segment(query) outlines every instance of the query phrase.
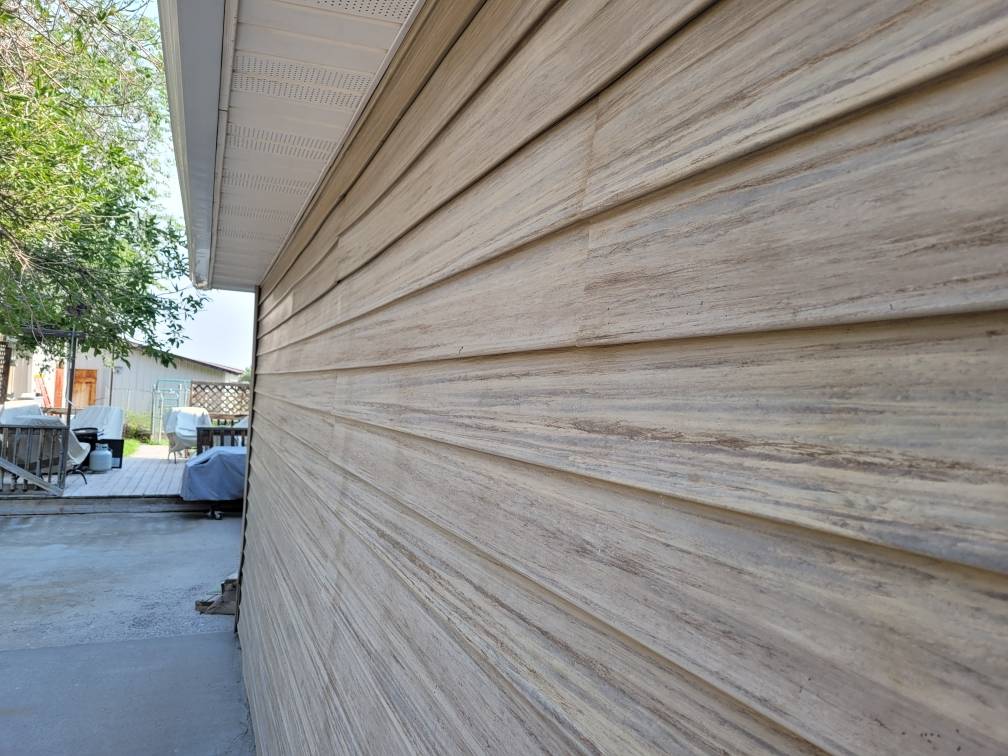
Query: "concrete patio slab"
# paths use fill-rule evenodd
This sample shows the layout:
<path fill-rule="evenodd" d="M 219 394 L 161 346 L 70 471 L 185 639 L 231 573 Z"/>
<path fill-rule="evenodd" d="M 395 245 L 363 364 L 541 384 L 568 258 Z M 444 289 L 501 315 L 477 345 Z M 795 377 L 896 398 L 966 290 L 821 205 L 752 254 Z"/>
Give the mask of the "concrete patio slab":
<path fill-rule="evenodd" d="M 6 651 L 0 652 L 0 753 L 42 756 L 130 754 L 243 755 L 254 753 L 240 668 L 240 658 L 235 635 L 230 630 L 196 635 Z"/>
<path fill-rule="evenodd" d="M 237 516 L 214 522 L 197 513 L 153 513 L 149 514 L 89 514 L 0 517 L 0 603 L 3 620 L 0 624 L 0 650 L 180 635 L 232 629 L 232 618 L 196 614 L 194 600 L 213 590 L 237 567 L 241 521 Z"/>
<path fill-rule="evenodd" d="M 199 514 L 175 513 L 75 514 L 0 517 L 0 755 L 39 756 L 46 754 L 254 754 L 232 616 L 197 614 L 194 600 L 214 590 L 237 565 L 241 522 L 237 516 L 212 521 Z"/>

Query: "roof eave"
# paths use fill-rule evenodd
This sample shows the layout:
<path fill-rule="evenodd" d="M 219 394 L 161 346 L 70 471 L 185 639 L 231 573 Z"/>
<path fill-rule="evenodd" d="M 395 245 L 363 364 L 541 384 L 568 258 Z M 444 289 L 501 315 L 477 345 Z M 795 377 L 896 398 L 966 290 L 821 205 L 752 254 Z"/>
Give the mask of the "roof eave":
<path fill-rule="evenodd" d="M 211 259 L 215 194 L 218 177 L 220 77 L 207 77 L 206 70 L 220 71 L 224 32 L 225 0 L 158 0 L 158 5 L 172 134 L 186 229 L 190 279 L 197 288 L 206 289 L 212 286 Z"/>

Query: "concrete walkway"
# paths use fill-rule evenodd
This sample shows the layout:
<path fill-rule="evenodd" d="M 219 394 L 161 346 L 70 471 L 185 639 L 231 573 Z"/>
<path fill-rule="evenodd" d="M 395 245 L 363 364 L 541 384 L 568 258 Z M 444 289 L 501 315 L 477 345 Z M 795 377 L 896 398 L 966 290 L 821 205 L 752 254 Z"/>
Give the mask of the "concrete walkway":
<path fill-rule="evenodd" d="M 192 607 L 196 598 L 214 589 L 236 567 L 240 533 L 239 517 L 214 522 L 198 515 L 168 514 L 125 514 L 0 516 L 0 755 L 83 754 L 254 754 L 232 617 L 198 615 Z"/>

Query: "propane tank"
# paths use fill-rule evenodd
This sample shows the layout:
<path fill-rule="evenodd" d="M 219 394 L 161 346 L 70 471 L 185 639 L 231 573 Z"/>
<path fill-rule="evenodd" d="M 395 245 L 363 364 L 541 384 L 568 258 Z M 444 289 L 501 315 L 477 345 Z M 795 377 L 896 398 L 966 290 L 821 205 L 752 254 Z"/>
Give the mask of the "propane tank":
<path fill-rule="evenodd" d="M 102 443 L 98 443 L 90 455 L 89 462 L 90 471 L 94 473 L 104 473 L 111 469 L 113 456 L 107 444 Z"/>

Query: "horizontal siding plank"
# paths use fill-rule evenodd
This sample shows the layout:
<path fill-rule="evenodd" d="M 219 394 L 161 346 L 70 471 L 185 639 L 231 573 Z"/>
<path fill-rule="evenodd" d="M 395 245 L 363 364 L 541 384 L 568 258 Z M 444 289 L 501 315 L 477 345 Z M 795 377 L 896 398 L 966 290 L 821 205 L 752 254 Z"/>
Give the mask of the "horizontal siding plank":
<path fill-rule="evenodd" d="M 343 217 L 340 209 L 330 226 L 349 236 L 340 245 L 342 261 L 337 276 L 341 279 L 474 180 L 610 83 L 613 79 L 712 0 L 585 0 L 562 3 L 489 78 L 455 118 L 445 127 L 397 181 L 394 190 L 379 201 L 367 215 L 349 229 L 335 220 Z M 325 243 L 316 245 L 312 258 L 331 253 L 337 242 L 329 231 Z M 268 292 L 263 301 L 266 311 L 277 303 Z M 343 196 L 330 193 L 330 208 Z M 465 57 L 453 62 L 472 67 Z"/>
<path fill-rule="evenodd" d="M 290 238 L 271 265 L 261 284 L 263 303 L 310 240 L 333 206 L 357 177 L 428 79 L 482 4 L 482 0 L 440 0 L 435 3 L 424 3 L 404 37 L 401 44 L 340 151 L 327 170 Z"/>
<path fill-rule="evenodd" d="M 585 312 L 578 343 L 608 343 L 851 322 L 1000 308 L 1008 305 L 1008 229 L 1003 191 L 1008 159 L 1003 139 L 1008 129 L 1008 64 L 1004 58 L 900 99 L 864 117 L 853 118 L 778 150 L 628 207 L 625 212 L 609 214 L 591 225 L 591 249 L 584 282 Z"/>
<path fill-rule="evenodd" d="M 377 684 L 372 670 L 366 662 L 366 653 L 346 624 L 344 614 L 333 602 L 343 596 L 324 593 L 311 594 L 318 579 L 290 582 L 305 575 L 308 567 L 283 556 L 298 546 L 288 531 L 288 523 L 271 520 L 269 530 L 256 535 L 253 545 L 249 546 L 246 563 L 254 562 L 263 567 L 253 578 L 252 589 L 258 603 L 261 597 L 269 606 L 257 606 L 257 617 L 271 619 L 274 646 L 265 660 L 269 671 L 264 692 L 269 699 L 278 698 L 286 719 L 277 729 L 283 746 L 279 752 L 349 753 L 356 743 L 369 744 L 383 753 L 406 752 L 409 748 L 409 735 L 401 718 L 394 714 L 383 689 Z M 325 623 L 319 623 L 311 605 L 321 602 L 329 606 Z M 309 733 L 298 730 L 297 722 L 318 722 L 320 726 Z M 268 483 L 260 483 L 262 492 L 271 491 Z M 240 636 L 244 646 L 247 631 L 242 627 Z M 295 699 L 290 702 L 283 700 L 289 695 Z M 359 695 L 365 689 L 369 695 Z"/>
<path fill-rule="evenodd" d="M 318 589 L 320 613 L 299 618 L 303 634 L 332 633 L 328 643 L 315 642 L 315 648 L 327 648 L 337 674 L 345 678 L 344 665 L 360 668 L 360 677 L 354 681 L 342 680 L 337 696 L 351 720 L 369 731 L 356 733 L 347 743 L 377 754 L 414 751 L 433 754 L 456 753 L 570 752 L 571 744 L 553 724 L 540 717 L 525 697 L 509 693 L 497 678 L 497 671 L 483 667 L 458 638 L 433 617 L 423 597 L 415 594 L 388 567 L 360 535 L 334 516 L 331 491 L 318 497 L 316 487 L 302 488 L 302 495 L 295 503 L 283 494 L 304 481 L 296 472 L 305 452 L 294 445 L 263 446 L 279 458 L 258 480 L 276 506 L 270 526 L 289 530 L 302 555 L 301 565 L 328 578 Z M 401 731 L 401 744 L 380 745 L 377 733 L 389 728 Z M 315 587 L 309 575 L 288 583 L 299 594 Z M 343 486 L 340 508 L 353 506 L 353 491 Z M 377 701 L 388 711 L 385 718 L 361 707 L 374 706 Z M 333 544 L 339 544 L 334 559 Z"/>
<path fill-rule="evenodd" d="M 445 623 L 472 645 L 471 652 L 506 678 L 513 689 L 544 709 L 542 713 L 566 732 L 575 751 L 605 753 L 701 752 L 706 753 L 818 753 L 815 748 L 659 656 L 608 629 L 533 584 L 466 549 L 426 523 L 413 519 L 389 496 L 333 465 L 315 450 L 294 442 L 300 453 L 294 469 L 298 478 L 309 480 L 310 500 L 327 501 L 328 491 L 340 490 L 341 502 L 322 508 L 340 524 L 317 523 L 321 537 L 332 527 L 353 529 Z M 281 429 L 266 421 L 278 446 L 292 442 Z M 490 741 L 489 749 L 515 753 L 495 741 Z"/>
<path fill-rule="evenodd" d="M 277 560 L 277 548 L 264 537 L 246 545 L 246 564 L 274 565 L 271 574 L 264 570 L 255 576 L 243 575 L 240 633 L 243 659 L 255 660 L 251 675 L 246 661 L 246 684 L 250 691 L 250 705 L 254 719 L 257 749 L 262 753 L 333 752 L 332 743 L 348 741 L 360 732 L 361 723 L 350 721 L 340 699 L 333 695 L 333 691 L 345 692 L 341 681 L 353 678 L 359 672 L 352 668 L 335 678 L 313 644 L 315 637 L 303 623 L 300 605 L 283 579 L 282 560 Z M 402 742 L 399 729 L 387 727 L 377 734 L 377 741 L 384 744 Z M 299 722 L 316 722 L 317 726 L 299 729 Z M 259 727 L 262 719 L 269 723 L 268 728 Z M 378 720 L 385 723 L 386 717 L 379 715 Z M 347 667 L 353 666 L 352 658 L 347 661 Z"/>
<path fill-rule="evenodd" d="M 598 127 L 592 150 L 593 161 L 584 202 L 586 212 L 598 211 L 674 182 L 710 163 L 759 148 L 895 94 L 961 66 L 983 59 L 1008 47 L 1008 4 L 1003 0 L 974 0 L 968 3 L 863 0 L 826 4 L 817 0 L 721 3 L 601 95 Z M 733 129 L 721 128 L 725 110 L 730 111 Z"/>
<path fill-rule="evenodd" d="M 462 355 L 573 345 L 577 336 L 582 308 L 582 291 L 577 285 L 588 244 L 587 228 L 562 233 L 538 244 L 530 253 L 502 258 L 439 286 L 425 291 L 314 337 L 289 343 L 297 323 L 310 328 L 310 321 L 297 317 L 278 330 L 260 337 L 257 367 L 260 373 L 293 370 L 311 370 L 416 361 Z M 306 311 L 328 318 L 321 309 Z"/>
<path fill-rule="evenodd" d="M 504 243 L 541 231 L 549 216 L 541 213 L 486 245 L 471 242 L 450 223 L 420 226 L 386 253 L 275 330 L 261 335 L 259 372 L 331 369 L 594 343 L 612 343 L 853 322 L 998 308 L 1008 305 L 1008 233 L 1001 190 L 1008 163 L 1002 137 L 1008 130 L 1008 64 L 1001 61 L 970 71 L 870 113 L 790 143 L 550 237 L 372 311 L 379 304 L 499 250 Z M 574 150 L 560 163 L 530 160 L 541 175 L 556 176 L 579 164 Z M 576 196 L 557 196 L 555 207 L 571 210 Z M 519 193 L 546 208 L 543 193 Z M 857 224 L 835 221 L 858 216 Z"/>
<path fill-rule="evenodd" d="M 483 5 L 438 66 L 410 106 L 340 201 L 329 205 L 330 212 L 316 223 L 313 235 L 282 280 L 263 300 L 262 314 L 266 315 L 278 305 L 288 311 L 294 303 L 282 301 L 298 290 L 304 278 L 333 249 L 339 232 L 371 205 L 413 161 L 480 86 L 524 35 L 556 0 L 539 0 L 517 3 L 512 0 L 491 0 Z"/>
<path fill-rule="evenodd" d="M 807 129 L 811 124 L 764 133 L 754 114 L 778 101 L 814 109 L 820 125 L 881 98 L 874 94 L 863 102 L 857 98 L 870 91 L 879 78 L 893 77 L 886 91 L 892 95 L 981 57 L 1000 38 L 1004 0 L 978 5 L 945 32 L 921 35 L 935 21 L 934 14 L 955 13 L 950 5 L 872 4 L 870 11 L 844 4 L 835 5 L 830 12 L 844 17 L 819 30 L 801 45 L 789 46 L 772 59 L 760 58 L 760 64 L 725 77 L 716 67 L 750 55 L 750 48 L 760 46 L 767 29 L 782 27 L 794 17 L 823 16 L 812 0 L 778 9 L 778 5 L 723 2 L 651 55 L 638 68 L 651 70 L 653 58 L 672 66 L 666 58 L 676 51 L 675 65 L 690 92 L 689 100 L 701 114 L 682 138 L 697 130 L 740 147 L 713 151 L 699 136 L 694 142 L 671 145 L 665 154 L 677 156 L 663 171 L 664 181 L 648 184 L 649 192 Z M 862 89 L 850 86 L 835 94 L 836 68 L 865 45 L 879 44 L 876 26 L 888 19 L 901 30 L 896 49 L 879 71 L 860 71 L 865 77 Z M 311 291 L 300 303 L 288 302 L 261 328 L 266 332 L 314 300 L 359 265 L 344 263 L 345 256 L 357 254 L 358 242 L 351 238 L 339 240 L 339 250 L 331 250 Z M 552 228 L 598 213 L 627 198 L 618 192 L 605 202 L 589 202 L 583 207 L 566 208 L 553 219 Z M 495 234 L 517 220 L 506 211 L 482 216 L 475 233 Z M 593 159 L 593 174 L 601 170 L 598 163 L 620 154 L 620 145 L 596 140 L 585 154 Z M 472 215 L 440 212 L 427 221 L 438 226 L 472 227 Z M 400 225 L 404 214 L 397 210 L 374 218 L 380 233 Z M 566 191 L 582 191 L 587 178 L 573 173 Z M 662 107 L 683 109 L 683 97 L 663 99 Z M 696 88 L 693 81 L 718 79 L 719 88 Z M 724 108 L 724 103 L 740 100 L 750 104 L 745 108 Z M 422 205 L 411 195 L 402 200 L 415 209 Z M 605 92 L 620 91 L 627 86 L 622 80 Z M 787 88 L 775 90 L 784 70 Z M 455 170 L 456 157 L 450 158 L 444 170 Z M 451 183 L 445 176 L 432 183 L 441 187 Z M 914 70 L 913 76 L 901 78 L 908 65 Z M 632 130 L 626 130 L 627 141 L 639 138 Z M 521 193 L 526 188 L 518 182 L 511 192 Z M 914 69 L 915 61 L 929 61 L 928 65 Z M 706 56 L 707 49 L 718 49 L 717 56 Z M 618 139 L 621 131 L 615 130 L 610 141 Z M 635 72 L 631 77 L 637 83 L 642 74 Z M 430 197 L 427 188 L 419 196 Z M 804 87 L 799 96 L 793 88 Z"/>
<path fill-rule="evenodd" d="M 604 88 L 652 48 L 708 4 L 712 0 L 581 0 L 562 4 L 511 57 L 398 181 L 394 189 L 340 236 L 341 278 L 366 263 L 400 235 L 540 133 Z"/>
<path fill-rule="evenodd" d="M 515 577 L 497 578 L 484 561 L 432 531 L 427 521 L 487 554 L 491 560 L 547 589 L 831 751 L 854 753 L 904 753 L 927 731 L 968 752 L 996 752 L 1006 736 L 1003 639 L 1008 602 L 988 600 L 1003 593 L 1006 578 L 711 509 L 626 488 L 610 486 L 408 436 L 337 422 L 338 440 L 325 457 L 272 423 L 293 414 L 288 403 L 266 400 L 263 421 L 272 442 L 297 445 L 301 475 L 322 496 L 335 489 L 347 497 L 345 516 L 375 518 L 369 525 L 377 549 L 399 540 L 417 549 L 426 539 L 423 553 L 402 555 L 399 563 L 438 570 L 455 561 L 454 573 L 474 583 L 469 588 L 439 576 L 421 589 L 433 606 L 450 599 L 445 584 L 476 594 L 466 610 L 490 612 L 494 585 L 513 601 L 524 593 Z M 540 621 L 551 623 L 555 637 L 579 636 L 577 615 L 556 606 Z M 589 656 L 610 663 L 634 657 L 632 645 L 613 653 Z M 529 617 L 528 593 L 510 616 Z M 357 477 L 383 492 L 394 505 L 362 488 Z M 751 742 L 728 750 L 758 751 Z M 546 700 L 563 702 L 566 696 L 554 691 Z"/>
<path fill-rule="evenodd" d="M 334 319 L 345 320 L 487 260 L 566 223 L 578 213 L 594 114 L 586 108 L 517 153 L 489 179 L 481 182 L 449 203 L 436 214 L 437 221 L 423 223 L 394 244 L 387 252 L 336 285 L 339 274 L 339 255 L 331 254 L 284 301 L 291 303 L 268 312 L 260 321 L 260 333 L 265 335 L 285 322 L 294 313 L 284 332 L 273 339 L 289 339 L 291 332 L 304 336 L 332 325 Z M 496 208 L 492 216 L 486 215 L 486 207 Z M 487 223 L 472 223 L 476 217 L 485 219 Z"/>
<path fill-rule="evenodd" d="M 321 224 L 305 251 L 290 270 L 287 283 L 264 299 L 263 312 L 268 313 L 282 297 L 297 289 L 297 282 L 318 264 L 335 245 L 340 232 L 357 219 L 386 192 L 480 87 L 502 61 L 555 2 L 555 0 L 534 0 L 530 2 L 515 2 L 511 0 L 489 0 L 483 6 L 452 48 L 349 191 Z"/>
<path fill-rule="evenodd" d="M 1002 463 L 1008 453 L 1008 384 L 996 377 L 1008 374 L 1008 314 L 1002 313 L 627 346 L 564 350 L 331 373 L 257 376 L 257 390 L 277 397 L 295 390 L 298 402 L 347 418 L 422 435 L 517 459 L 1004 572 L 1008 570 L 1008 523 L 1004 503 L 1008 498 L 1008 476 Z"/>
<path fill-rule="evenodd" d="M 293 564 L 291 559 L 277 559 L 277 554 L 298 549 L 283 528 L 272 527 L 265 504 L 270 500 L 256 486 L 250 489 L 251 504 L 247 511 L 246 539 L 242 575 L 240 634 L 250 707 L 255 721 L 257 746 L 261 752 L 285 752 L 277 744 L 283 742 L 299 721 L 310 721 L 324 707 L 325 715 L 316 727 L 302 733 L 302 750 L 324 752 L 323 742 L 332 742 L 331 729 L 351 734 L 353 726 L 346 718 L 338 699 L 328 694 L 339 681 L 331 675 L 332 668 L 319 653 L 315 628 L 305 626 L 306 632 L 297 632 L 304 614 L 318 598 L 306 589 L 302 600 L 294 600 L 296 593 L 288 582 L 303 575 L 304 565 Z M 306 585 L 313 585 L 318 577 L 313 577 Z"/>

